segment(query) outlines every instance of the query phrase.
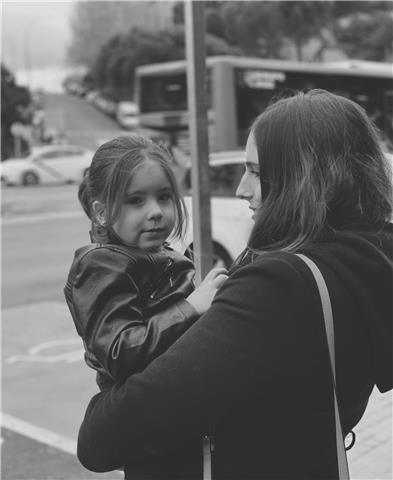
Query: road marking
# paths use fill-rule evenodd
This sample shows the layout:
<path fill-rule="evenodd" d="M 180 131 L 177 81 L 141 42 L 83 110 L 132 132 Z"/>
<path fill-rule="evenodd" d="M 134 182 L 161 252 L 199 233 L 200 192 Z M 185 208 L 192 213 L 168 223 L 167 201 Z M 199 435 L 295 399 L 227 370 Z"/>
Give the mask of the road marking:
<path fill-rule="evenodd" d="M 45 444 L 49 445 L 72 455 L 76 455 L 77 442 L 74 440 L 41 427 L 32 424 L 2 412 L 1 417 L 1 425 L 6 428 L 14 432 Z"/>
<path fill-rule="evenodd" d="M 30 438 L 38 442 L 48 445 L 76 457 L 77 447 L 77 441 L 65 436 L 56 433 L 44 428 L 38 426 L 17 418 L 11 415 L 1 412 L 1 420 L 0 424 L 5 428 L 23 436 Z M 120 479 L 120 478 L 124 478 L 124 472 L 119 470 L 115 470 L 110 472 Z M 2 437 L 1 442 L 5 441 Z"/>
<path fill-rule="evenodd" d="M 30 223 L 35 223 L 44 221 L 49 220 L 68 219 L 73 218 L 79 218 L 85 216 L 84 212 L 76 211 L 67 211 L 63 212 L 52 212 L 44 213 L 36 215 L 20 215 L 7 218 L 2 217 L 2 225 L 16 225 Z"/>
<path fill-rule="evenodd" d="M 72 363 L 84 360 L 84 350 L 81 346 L 81 339 L 77 338 L 78 339 L 68 339 L 47 341 L 31 347 L 26 355 L 14 355 L 6 359 L 6 364 L 11 364 L 17 362 L 29 362 L 54 363 L 59 362 Z M 80 347 L 76 350 L 68 351 L 58 354 L 53 355 L 45 354 L 45 351 L 69 345 Z"/>

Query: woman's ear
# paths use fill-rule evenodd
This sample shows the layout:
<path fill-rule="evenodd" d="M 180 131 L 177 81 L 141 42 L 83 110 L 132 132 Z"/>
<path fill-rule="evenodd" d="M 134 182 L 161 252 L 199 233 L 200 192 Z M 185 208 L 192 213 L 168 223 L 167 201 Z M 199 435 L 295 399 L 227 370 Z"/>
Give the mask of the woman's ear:
<path fill-rule="evenodd" d="M 97 222 L 100 226 L 105 227 L 107 222 L 106 219 L 106 213 L 104 205 L 100 202 L 96 200 L 92 204 L 92 208 L 94 216 Z"/>

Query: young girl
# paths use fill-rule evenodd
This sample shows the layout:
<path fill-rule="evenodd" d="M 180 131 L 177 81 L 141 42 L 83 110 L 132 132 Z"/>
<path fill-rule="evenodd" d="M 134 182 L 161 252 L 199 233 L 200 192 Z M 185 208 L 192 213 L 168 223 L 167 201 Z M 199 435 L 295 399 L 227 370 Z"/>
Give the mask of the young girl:
<path fill-rule="evenodd" d="M 97 371 L 97 383 L 102 390 L 116 381 L 121 381 L 133 373 L 141 371 L 155 358 L 161 354 L 207 310 L 217 290 L 226 278 L 225 269 L 212 269 L 198 288 L 194 290 L 194 266 L 189 259 L 171 249 L 166 242 L 171 233 L 176 237 L 180 237 L 188 217 L 173 173 L 169 165 L 169 154 L 164 148 L 141 136 L 131 135 L 116 138 L 101 145 L 94 156 L 88 172 L 79 188 L 79 200 L 92 223 L 91 238 L 93 244 L 79 248 L 76 252 L 64 291 L 66 299 L 78 333 L 83 338 L 86 363 Z"/>

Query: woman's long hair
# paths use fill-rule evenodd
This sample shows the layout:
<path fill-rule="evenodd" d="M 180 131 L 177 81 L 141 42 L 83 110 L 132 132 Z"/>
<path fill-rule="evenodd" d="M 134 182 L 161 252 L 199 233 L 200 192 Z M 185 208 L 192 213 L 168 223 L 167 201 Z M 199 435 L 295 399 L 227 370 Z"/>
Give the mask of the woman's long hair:
<path fill-rule="evenodd" d="M 255 250 L 280 250 L 294 251 L 328 231 L 380 228 L 392 217 L 392 187 L 390 169 L 379 143 L 378 132 L 362 108 L 352 100 L 321 90 L 311 90 L 306 93 L 300 92 L 291 97 L 282 99 L 271 105 L 256 119 L 251 128 L 258 154 L 262 195 L 261 205 L 257 212 L 255 224 L 248 245 Z"/>

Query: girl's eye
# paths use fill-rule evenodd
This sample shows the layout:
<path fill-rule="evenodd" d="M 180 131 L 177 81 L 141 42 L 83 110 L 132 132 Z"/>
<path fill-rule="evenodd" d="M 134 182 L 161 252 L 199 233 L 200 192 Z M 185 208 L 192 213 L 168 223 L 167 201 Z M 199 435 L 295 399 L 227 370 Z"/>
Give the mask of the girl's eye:
<path fill-rule="evenodd" d="M 131 198 L 127 198 L 125 202 L 126 204 L 137 205 L 141 204 L 143 203 L 143 199 L 140 197 L 129 197 Z"/>
<path fill-rule="evenodd" d="M 166 202 L 171 200 L 172 198 L 172 193 L 168 192 L 168 193 L 161 194 L 159 198 L 160 201 Z"/>
<path fill-rule="evenodd" d="M 259 171 L 253 171 L 251 172 L 255 177 L 259 178 L 260 176 L 260 175 Z"/>

